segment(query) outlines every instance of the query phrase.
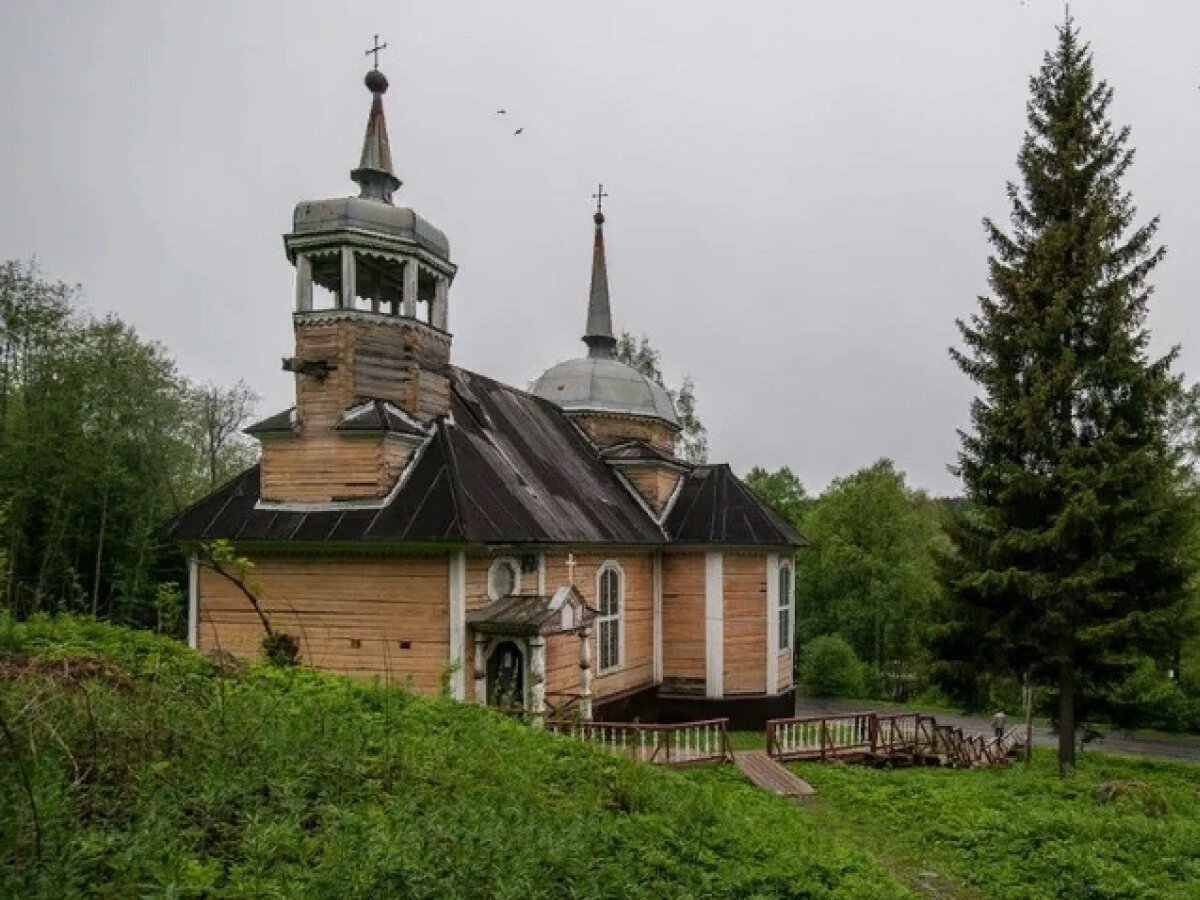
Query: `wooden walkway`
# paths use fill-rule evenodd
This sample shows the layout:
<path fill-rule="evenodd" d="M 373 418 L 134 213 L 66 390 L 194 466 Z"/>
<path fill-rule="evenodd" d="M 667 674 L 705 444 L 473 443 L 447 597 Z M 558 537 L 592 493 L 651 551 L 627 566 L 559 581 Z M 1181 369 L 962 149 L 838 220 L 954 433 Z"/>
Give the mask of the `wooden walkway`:
<path fill-rule="evenodd" d="M 733 755 L 735 763 L 748 778 L 756 785 L 775 794 L 794 797 L 799 803 L 815 797 L 815 789 L 770 757 L 765 750 L 734 751 Z"/>

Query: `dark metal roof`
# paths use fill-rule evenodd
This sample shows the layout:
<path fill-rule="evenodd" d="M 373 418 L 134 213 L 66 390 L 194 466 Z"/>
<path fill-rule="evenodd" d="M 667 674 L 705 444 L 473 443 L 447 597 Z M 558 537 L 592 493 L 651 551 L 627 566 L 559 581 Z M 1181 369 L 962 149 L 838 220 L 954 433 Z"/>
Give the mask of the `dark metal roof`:
<path fill-rule="evenodd" d="M 605 448 L 601 452 L 602 458 L 611 463 L 617 463 L 660 462 L 686 469 L 691 467 L 688 463 L 654 447 L 646 442 L 639 440 L 633 440 Z"/>
<path fill-rule="evenodd" d="M 683 543 L 749 545 L 758 544 L 800 546 L 807 544 L 807 540 L 763 501 L 735 475 L 727 464 L 698 466 L 687 476 L 663 526 L 671 541 Z"/>
<path fill-rule="evenodd" d="M 243 433 L 250 435 L 272 432 L 291 431 L 295 429 L 294 416 L 295 407 L 294 406 L 268 417 L 243 429 Z"/>
<path fill-rule="evenodd" d="M 481 608 L 467 613 L 465 622 L 477 631 L 485 633 L 514 634 L 543 634 L 564 631 L 574 631 L 583 627 L 595 617 L 596 611 L 587 605 L 575 586 L 561 589 L 555 596 L 511 596 L 498 599 Z M 562 606 L 567 602 L 571 603 L 580 614 L 574 626 L 568 629 L 562 628 Z"/>
<path fill-rule="evenodd" d="M 297 504 L 259 504 L 259 467 L 252 468 L 179 514 L 160 531 L 164 538 L 187 541 L 217 539 L 272 542 L 344 542 L 597 543 L 660 545 L 672 541 L 744 544 L 801 544 L 804 540 L 761 502 L 724 467 L 702 467 L 687 477 L 663 533 L 582 433 L 555 404 L 474 373 L 454 368 L 451 412 L 417 450 L 401 485 L 384 504 L 346 503 L 334 507 Z"/>
<path fill-rule="evenodd" d="M 339 431 L 382 431 L 418 437 L 423 437 L 428 432 L 388 401 L 375 399 L 365 401 L 345 411 L 336 427 Z"/>

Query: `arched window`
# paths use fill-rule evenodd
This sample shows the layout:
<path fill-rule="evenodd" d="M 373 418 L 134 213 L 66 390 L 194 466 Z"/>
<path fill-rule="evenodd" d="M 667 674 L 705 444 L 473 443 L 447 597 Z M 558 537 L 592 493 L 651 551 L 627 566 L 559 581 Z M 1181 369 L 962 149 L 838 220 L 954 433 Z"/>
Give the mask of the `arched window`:
<path fill-rule="evenodd" d="M 488 592 L 490 600 L 495 600 L 515 595 L 520 593 L 520 567 L 517 560 L 510 558 L 499 558 L 493 561 L 489 569 L 488 580 Z"/>
<path fill-rule="evenodd" d="M 621 623 L 623 607 L 623 574 L 618 564 L 610 561 L 601 566 L 597 574 L 597 586 L 596 593 L 598 610 L 597 623 L 599 650 L 599 669 L 602 674 L 620 667 L 622 654 L 621 639 Z"/>
<path fill-rule="evenodd" d="M 781 565 L 779 569 L 779 601 L 778 605 L 779 625 L 779 651 L 791 649 L 793 629 L 792 611 L 794 592 L 791 566 Z"/>

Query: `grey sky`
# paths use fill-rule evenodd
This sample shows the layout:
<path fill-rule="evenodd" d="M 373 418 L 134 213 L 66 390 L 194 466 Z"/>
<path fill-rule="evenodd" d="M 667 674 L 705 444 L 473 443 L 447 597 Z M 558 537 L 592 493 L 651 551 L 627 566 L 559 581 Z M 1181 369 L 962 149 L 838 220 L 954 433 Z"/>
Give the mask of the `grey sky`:
<path fill-rule="evenodd" d="M 447 232 L 460 271 L 449 298 L 454 361 L 522 387 L 556 361 L 581 354 L 590 255 L 591 195 L 600 179 L 611 193 L 606 230 L 615 327 L 648 333 L 663 354 L 670 382 L 692 373 L 715 459 L 727 459 L 739 473 L 755 463 L 792 466 L 811 490 L 884 454 L 937 493 L 958 491 L 945 466 L 953 459 L 972 387 L 947 358 L 955 317 L 967 314 L 986 285 L 982 215 L 1007 216 L 1003 182 L 1014 175 L 1028 83 L 1063 11 L 1049 0 L 827 0 L 821 3 L 479 2 L 40 3 L 7 0 L 0 22 L 0 259 L 37 255 L 47 274 L 82 283 L 93 310 L 117 312 L 144 335 L 166 343 L 190 377 L 228 383 L 243 377 L 265 396 L 264 413 L 291 404 L 291 382 L 278 363 L 290 350 L 291 273 L 280 242 L 296 200 L 348 194 L 369 104 L 363 52 L 376 31 L 390 44 L 380 61 L 393 86 L 386 99 L 394 162 L 405 185 L 397 196 Z M 1129 182 L 1144 215 L 1159 214 L 1170 255 L 1159 271 L 1152 323 L 1159 346 L 1183 343 L 1182 369 L 1200 376 L 1195 287 L 1200 283 L 1200 4 L 1192 0 L 1076 0 L 1072 7 L 1096 51 L 1097 69 L 1116 87 L 1115 120 L 1132 126 L 1138 159 Z"/>

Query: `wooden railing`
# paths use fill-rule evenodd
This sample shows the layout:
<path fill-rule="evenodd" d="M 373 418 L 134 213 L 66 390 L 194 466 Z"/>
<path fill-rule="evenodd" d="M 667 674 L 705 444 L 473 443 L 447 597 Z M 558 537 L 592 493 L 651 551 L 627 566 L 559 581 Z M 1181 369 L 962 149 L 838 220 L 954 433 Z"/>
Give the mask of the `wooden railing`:
<path fill-rule="evenodd" d="M 732 760 L 732 755 L 728 738 L 728 719 L 723 718 L 664 725 L 583 721 L 547 720 L 546 727 L 548 731 L 598 745 L 614 753 L 640 761 L 665 765 L 684 765 Z"/>
<path fill-rule="evenodd" d="M 572 718 L 578 718 L 580 714 L 580 704 L 584 696 L 581 692 L 561 691 L 546 691 L 544 700 L 545 708 L 545 718 L 552 720 L 566 720 Z"/>
<path fill-rule="evenodd" d="M 805 717 L 768 720 L 767 725 L 767 747 L 769 755 L 777 759 L 823 759 L 871 752 L 877 725 L 875 713 L 864 712 L 822 717 Z"/>
<path fill-rule="evenodd" d="M 967 734 L 959 727 L 938 724 L 933 717 L 912 713 L 881 715 L 870 711 L 819 717 L 800 717 L 769 720 L 767 724 L 767 752 L 776 760 L 827 759 L 857 759 L 917 762 L 936 761 L 956 767 L 988 766 L 1004 762 L 1010 751 L 1024 741 L 1017 728 L 1012 729 L 1000 738 L 989 739 L 981 735 Z"/>

